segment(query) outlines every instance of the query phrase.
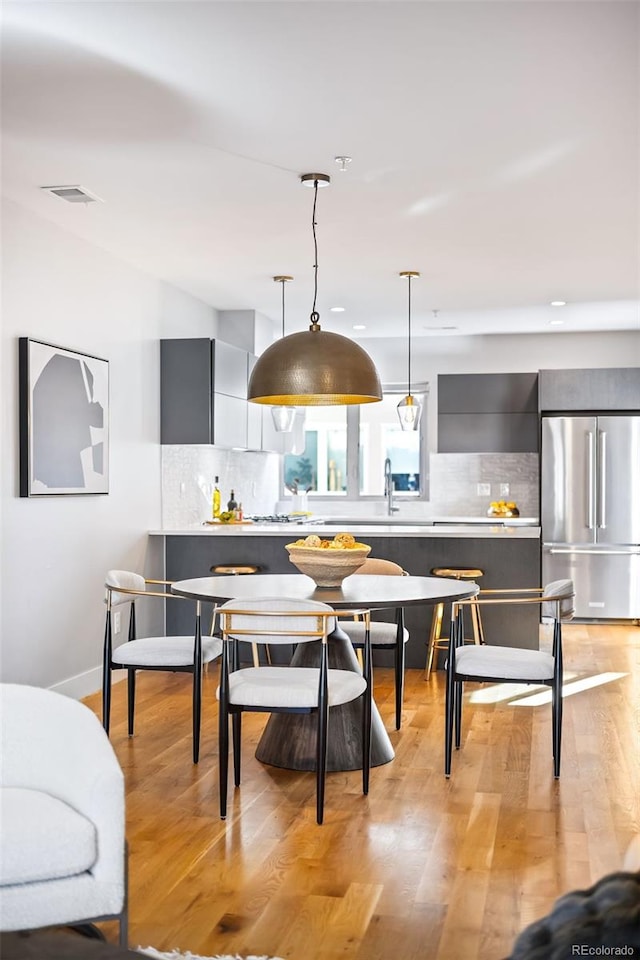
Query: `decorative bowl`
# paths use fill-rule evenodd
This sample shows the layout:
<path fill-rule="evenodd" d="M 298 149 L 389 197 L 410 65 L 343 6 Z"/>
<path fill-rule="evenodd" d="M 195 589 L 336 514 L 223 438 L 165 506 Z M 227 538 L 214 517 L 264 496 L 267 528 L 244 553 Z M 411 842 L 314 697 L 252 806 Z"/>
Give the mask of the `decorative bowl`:
<path fill-rule="evenodd" d="M 285 546 L 289 554 L 290 562 L 294 564 L 300 572 L 313 579 L 317 587 L 339 587 L 345 578 L 353 574 L 361 567 L 371 550 L 369 545 L 360 544 L 356 547 L 345 549 L 335 549 L 301 546 L 289 544 Z"/>

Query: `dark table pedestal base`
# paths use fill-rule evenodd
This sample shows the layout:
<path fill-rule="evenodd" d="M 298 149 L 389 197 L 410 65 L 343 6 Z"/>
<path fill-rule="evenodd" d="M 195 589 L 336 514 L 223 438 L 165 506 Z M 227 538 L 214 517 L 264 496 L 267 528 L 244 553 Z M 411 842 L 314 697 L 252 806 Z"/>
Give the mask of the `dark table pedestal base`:
<path fill-rule="evenodd" d="M 305 771 L 316 771 L 316 746 L 317 718 L 315 714 L 282 714 L 271 715 L 256 750 L 256 758 L 262 762 L 282 768 Z M 362 769 L 361 729 L 362 701 L 358 700 L 329 709 L 329 721 L 327 771 L 331 772 Z M 353 647 L 346 634 L 338 628 L 329 638 L 329 669 L 345 669 L 361 672 Z M 372 708 L 371 763 L 374 767 L 389 762 L 394 758 L 394 750 L 374 701 Z M 291 661 L 292 666 L 318 666 L 320 654 L 320 642 L 314 642 L 299 645 Z"/>

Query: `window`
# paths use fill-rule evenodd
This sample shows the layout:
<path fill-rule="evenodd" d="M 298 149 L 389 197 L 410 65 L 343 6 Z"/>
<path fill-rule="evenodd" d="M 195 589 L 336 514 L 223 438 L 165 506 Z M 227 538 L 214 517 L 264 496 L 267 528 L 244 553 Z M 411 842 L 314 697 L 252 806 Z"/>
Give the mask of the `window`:
<path fill-rule="evenodd" d="M 395 496 L 413 499 L 427 497 L 426 456 L 426 406 L 429 385 L 423 384 L 414 392 L 424 406 L 419 431 L 403 432 L 399 424 L 396 407 L 407 388 L 386 387 L 382 402 L 350 407 L 307 407 L 305 423 L 305 450 L 299 455 L 284 455 L 284 474 L 285 493 L 295 487 L 302 492 L 308 490 L 311 495 L 354 499 L 384 496 L 384 465 L 386 457 L 391 460 Z"/>
<path fill-rule="evenodd" d="M 305 427 L 305 450 L 299 455 L 286 454 L 284 458 L 284 482 L 287 489 L 297 488 L 298 492 L 309 492 L 328 496 L 345 495 L 347 491 L 347 420 L 346 407 L 310 407 L 306 408 Z"/>

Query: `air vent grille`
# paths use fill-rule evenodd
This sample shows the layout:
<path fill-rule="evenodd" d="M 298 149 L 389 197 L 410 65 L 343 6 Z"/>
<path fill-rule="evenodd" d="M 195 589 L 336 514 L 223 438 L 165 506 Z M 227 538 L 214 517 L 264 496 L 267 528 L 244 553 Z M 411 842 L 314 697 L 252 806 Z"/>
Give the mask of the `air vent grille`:
<path fill-rule="evenodd" d="M 79 185 L 61 185 L 57 186 L 43 186 L 40 189 L 68 202 L 73 203 L 83 203 L 102 202 L 100 198 L 83 187 Z"/>

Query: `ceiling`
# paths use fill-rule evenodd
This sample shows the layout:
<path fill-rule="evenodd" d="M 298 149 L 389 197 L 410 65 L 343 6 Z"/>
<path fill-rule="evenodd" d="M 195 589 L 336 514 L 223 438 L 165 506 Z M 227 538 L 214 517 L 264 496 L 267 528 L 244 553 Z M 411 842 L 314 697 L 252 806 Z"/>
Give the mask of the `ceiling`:
<path fill-rule="evenodd" d="M 254 309 L 281 323 L 281 291 L 271 278 L 279 273 L 295 276 L 286 293 L 287 332 L 306 328 L 313 298 L 312 191 L 299 185 L 300 173 L 329 173 L 332 185 L 317 195 L 318 303 L 323 328 L 360 338 L 406 335 L 407 293 L 401 270 L 421 271 L 412 288 L 412 327 L 415 336 L 629 329 L 640 328 L 639 12 L 637 2 L 496 2 L 444 0 L 342 0 L 150 2 L 3 2 L 3 191 L 11 200 L 220 309 Z M 103 201 L 71 205 L 40 190 L 43 185 L 81 185 Z M 352 157 L 342 171 L 335 156 Z M 567 301 L 565 308 L 549 307 L 551 300 Z"/>

